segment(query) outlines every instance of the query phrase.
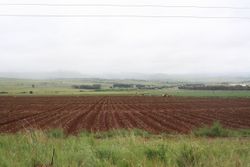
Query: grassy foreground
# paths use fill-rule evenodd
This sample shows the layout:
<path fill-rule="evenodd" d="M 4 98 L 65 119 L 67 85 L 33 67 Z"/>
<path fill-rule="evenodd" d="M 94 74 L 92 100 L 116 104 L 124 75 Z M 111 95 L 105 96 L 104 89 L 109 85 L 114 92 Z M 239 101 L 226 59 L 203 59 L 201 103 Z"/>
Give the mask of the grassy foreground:
<path fill-rule="evenodd" d="M 25 167 L 52 164 L 57 167 L 76 167 L 80 166 L 87 167 L 102 167 L 117 166 L 125 167 L 132 166 L 139 167 L 143 166 L 148 167 L 155 166 L 186 167 L 196 166 L 213 167 L 246 167 L 250 166 L 250 139 L 242 137 L 215 138 L 199 137 L 195 135 L 154 135 L 138 130 L 127 131 L 123 130 L 103 133 L 89 133 L 87 132 L 81 133 L 77 136 L 65 136 L 61 130 L 53 130 L 48 132 L 40 131 L 31 131 L 23 133 L 11 134 L 0 134 L 0 167 Z"/>

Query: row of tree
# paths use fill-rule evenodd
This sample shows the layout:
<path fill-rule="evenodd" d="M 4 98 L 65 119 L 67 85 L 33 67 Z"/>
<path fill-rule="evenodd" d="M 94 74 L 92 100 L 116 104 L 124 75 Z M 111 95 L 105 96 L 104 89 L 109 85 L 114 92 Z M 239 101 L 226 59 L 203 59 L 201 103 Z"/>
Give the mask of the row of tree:
<path fill-rule="evenodd" d="M 77 89 L 101 89 L 101 85 L 99 84 L 94 84 L 92 85 L 72 85 L 72 88 Z"/>
<path fill-rule="evenodd" d="M 238 85 L 232 86 L 216 85 L 211 86 L 207 85 L 209 86 L 193 85 L 194 86 L 188 85 L 183 85 L 185 86 L 180 86 L 179 89 L 197 90 L 250 90 L 250 86 L 246 86 Z"/>

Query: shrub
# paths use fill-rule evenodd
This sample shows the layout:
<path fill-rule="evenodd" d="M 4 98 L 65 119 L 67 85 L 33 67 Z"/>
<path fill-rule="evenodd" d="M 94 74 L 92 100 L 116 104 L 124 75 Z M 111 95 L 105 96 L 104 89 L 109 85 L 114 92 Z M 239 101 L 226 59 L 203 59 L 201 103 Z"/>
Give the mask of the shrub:
<path fill-rule="evenodd" d="M 47 136 L 50 138 L 61 138 L 65 137 L 64 131 L 61 129 L 49 129 L 51 130 L 47 131 Z"/>
<path fill-rule="evenodd" d="M 91 136 L 91 132 L 87 131 L 82 131 L 76 136 L 83 137 L 87 137 Z"/>
<path fill-rule="evenodd" d="M 215 137 L 225 137 L 230 135 L 230 131 L 226 129 L 223 128 L 221 124 L 217 121 L 216 122 L 215 121 L 211 127 L 206 127 L 200 128 L 194 131 L 194 134 L 197 136 Z"/>
<path fill-rule="evenodd" d="M 240 129 L 242 130 L 238 130 L 238 132 L 240 135 L 241 136 L 246 137 L 250 137 L 250 129 Z"/>

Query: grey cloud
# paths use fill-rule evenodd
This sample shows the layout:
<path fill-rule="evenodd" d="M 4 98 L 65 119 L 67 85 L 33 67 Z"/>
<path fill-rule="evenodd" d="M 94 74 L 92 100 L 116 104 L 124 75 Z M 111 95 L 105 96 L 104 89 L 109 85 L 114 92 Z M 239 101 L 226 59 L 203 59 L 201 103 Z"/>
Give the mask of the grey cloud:
<path fill-rule="evenodd" d="M 26 71 L 30 72 L 43 71 L 75 71 L 85 73 L 102 73 L 125 72 L 152 73 L 216 73 L 250 72 L 249 68 L 250 64 L 250 21 L 246 20 L 235 20 L 169 19 L 149 19 L 127 18 L 11 18 L 0 17 L 0 72 L 5 72 Z M 191 14 L 209 16 L 250 16 L 250 10 L 246 11 L 226 10 L 196 10 L 192 9 L 180 10 L 158 10 L 145 9 L 141 10 L 129 9 L 123 9 L 121 10 L 108 8 L 104 10 L 98 9 L 96 13 L 119 13 L 160 14 L 187 15 Z M 250 6 L 250 2 L 246 0 L 231 1 L 223 0 L 218 2 L 214 0 L 198 1 L 189 1 L 180 0 L 176 1 L 169 1 L 168 4 L 177 5 L 240 6 Z M 164 0 L 153 1 L 149 0 L 146 4 L 166 4 Z M 27 13 L 44 12 L 44 7 L 27 11 Z M 145 4 L 145 1 L 131 1 L 126 4 Z M 93 9 L 88 11 L 84 11 L 78 10 L 73 12 L 84 13 L 95 12 Z M 20 13 L 25 12 L 20 8 L 15 8 L 14 13 Z M 13 12 L 13 8 L 0 10 L 2 12 Z M 125 3 L 121 1 L 110 1 L 110 3 L 121 4 Z M 63 10 L 58 10 L 57 13 L 63 13 Z M 46 12 L 51 12 L 51 8 L 45 11 Z M 82 1 L 74 1 L 76 2 L 83 3 Z M 88 3 L 94 3 L 92 0 Z"/>

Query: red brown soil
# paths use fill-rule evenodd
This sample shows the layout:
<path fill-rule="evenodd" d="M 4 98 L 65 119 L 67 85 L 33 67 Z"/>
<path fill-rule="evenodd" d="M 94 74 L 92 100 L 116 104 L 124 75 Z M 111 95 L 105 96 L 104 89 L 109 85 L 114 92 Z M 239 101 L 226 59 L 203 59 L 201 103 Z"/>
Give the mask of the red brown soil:
<path fill-rule="evenodd" d="M 241 128 L 250 128 L 250 99 L 233 99 L 211 98 L 191 98 L 157 97 L 135 96 L 90 96 L 72 97 L 62 96 L 60 97 L 0 97 L 0 132 L 15 132 L 26 129 L 35 128 L 41 129 L 56 128 L 62 128 L 68 133 L 73 134 L 83 130 L 94 131 L 104 131 L 122 128 L 129 129 L 134 128 L 143 129 L 154 133 L 171 132 L 187 133 L 196 128 L 206 125 L 210 125 L 217 120 L 225 127 L 236 129 Z"/>

